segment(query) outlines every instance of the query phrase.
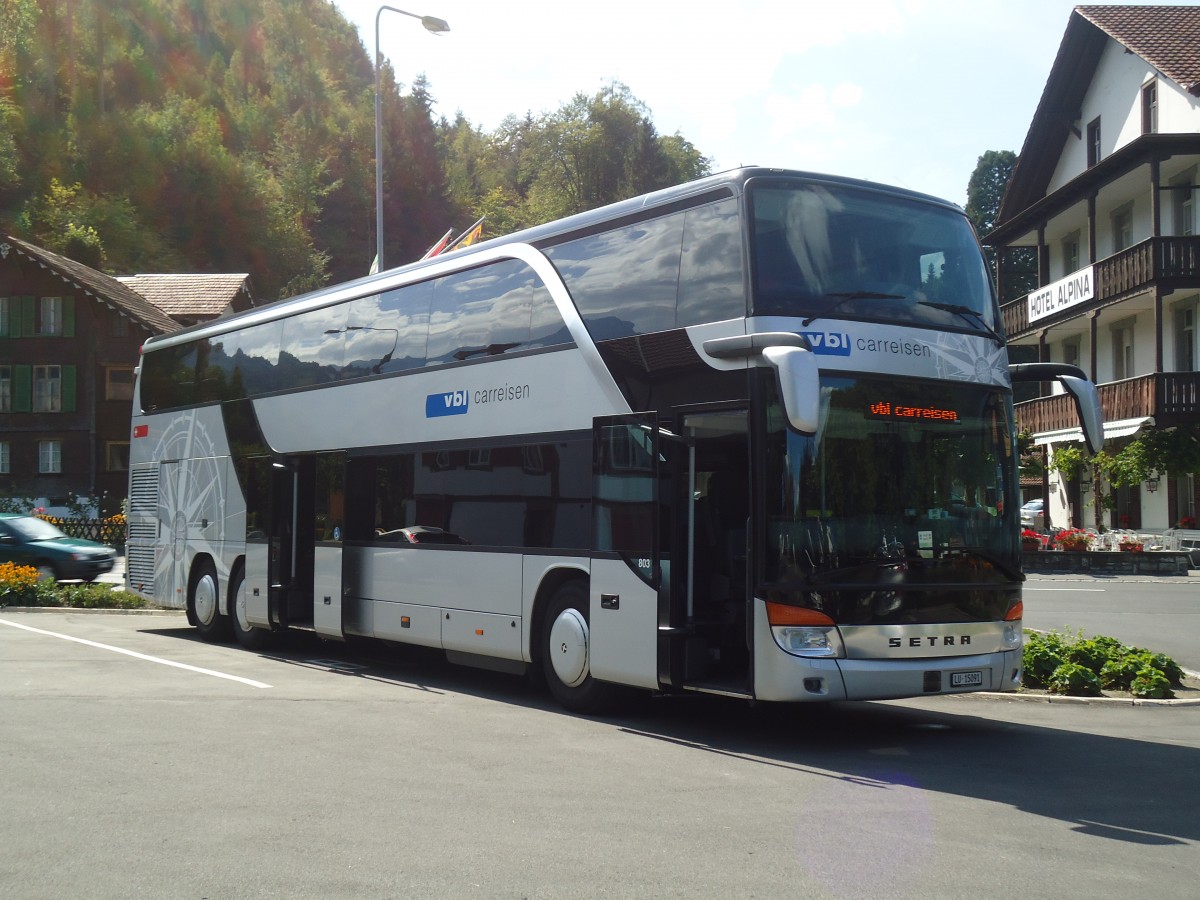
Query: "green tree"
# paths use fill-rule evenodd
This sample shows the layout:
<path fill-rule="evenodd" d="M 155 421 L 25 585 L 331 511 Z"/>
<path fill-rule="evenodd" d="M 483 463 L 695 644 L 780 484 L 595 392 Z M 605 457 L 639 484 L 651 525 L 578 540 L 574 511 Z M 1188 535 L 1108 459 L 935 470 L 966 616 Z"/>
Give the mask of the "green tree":
<path fill-rule="evenodd" d="M 1008 183 L 1017 161 L 1017 156 L 1011 151 L 990 150 L 980 156 L 968 183 L 965 211 L 977 233 L 982 239 L 995 228 Z M 998 254 L 993 247 L 984 247 L 985 256 L 1002 290 L 1001 302 L 1008 302 L 1026 294 L 1037 286 L 1037 248 L 1011 247 Z"/>
<path fill-rule="evenodd" d="M 965 211 L 979 236 L 984 236 L 994 228 L 1003 199 L 1007 184 L 1017 160 L 1016 154 L 1011 151 L 989 150 L 978 158 L 976 167 L 968 181 Z"/>

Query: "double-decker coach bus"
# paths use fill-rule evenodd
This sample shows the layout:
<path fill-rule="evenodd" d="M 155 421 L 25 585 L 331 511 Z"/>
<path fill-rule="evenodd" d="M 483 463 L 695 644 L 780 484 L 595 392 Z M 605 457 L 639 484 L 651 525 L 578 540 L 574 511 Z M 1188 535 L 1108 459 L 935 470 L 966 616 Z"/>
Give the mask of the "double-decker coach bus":
<path fill-rule="evenodd" d="M 451 660 L 514 672 L 536 665 L 561 704 L 584 712 L 608 706 L 623 688 L 704 692 L 769 701 L 825 701 L 1014 689 L 1021 671 L 1021 582 L 1012 379 L 993 290 L 977 241 L 961 209 L 928 196 L 851 179 L 747 167 L 612 205 L 397 269 L 147 341 L 137 376 L 132 424 L 127 587 L 161 606 L 183 608 L 204 637 L 258 647 L 280 629 L 303 628 L 333 640 L 364 636 L 441 649 Z M 1033 364 L 1016 371 L 1026 380 L 1059 378 L 1076 397 L 1089 438 L 1100 430 L 1095 388 L 1078 369 Z"/>

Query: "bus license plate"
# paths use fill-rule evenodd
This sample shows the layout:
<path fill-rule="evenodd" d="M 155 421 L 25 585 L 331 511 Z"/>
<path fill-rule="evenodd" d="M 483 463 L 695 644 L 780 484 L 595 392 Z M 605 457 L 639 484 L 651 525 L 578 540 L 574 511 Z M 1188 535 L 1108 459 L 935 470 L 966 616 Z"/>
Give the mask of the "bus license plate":
<path fill-rule="evenodd" d="M 983 680 L 982 671 L 969 671 L 963 672 L 951 673 L 950 680 L 951 687 L 962 687 L 983 686 Z"/>

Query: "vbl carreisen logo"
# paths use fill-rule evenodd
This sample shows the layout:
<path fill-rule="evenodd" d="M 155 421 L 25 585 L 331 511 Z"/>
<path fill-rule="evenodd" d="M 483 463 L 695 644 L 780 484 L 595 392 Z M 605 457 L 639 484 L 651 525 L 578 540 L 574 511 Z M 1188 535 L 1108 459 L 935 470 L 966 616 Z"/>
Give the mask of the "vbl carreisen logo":
<path fill-rule="evenodd" d="M 466 414 L 469 407 L 469 392 L 464 389 L 448 392 L 441 392 L 428 395 L 426 401 L 426 418 Z"/>
<path fill-rule="evenodd" d="M 807 331 L 799 333 L 807 339 L 814 353 L 822 355 L 830 355 L 847 356 L 851 355 L 851 343 L 849 335 L 845 333 Z"/>

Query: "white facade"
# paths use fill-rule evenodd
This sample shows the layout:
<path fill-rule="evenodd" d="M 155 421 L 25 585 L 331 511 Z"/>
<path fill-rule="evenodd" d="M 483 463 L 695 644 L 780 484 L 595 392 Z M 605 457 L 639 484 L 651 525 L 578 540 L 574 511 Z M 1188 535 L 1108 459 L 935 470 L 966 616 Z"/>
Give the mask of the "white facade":
<path fill-rule="evenodd" d="M 1080 272 L 1091 271 L 1094 293 L 1048 307 L 1032 304 L 1019 318 L 1012 307 L 1026 298 L 1005 305 L 1010 344 L 1037 347 L 1041 359 L 1078 365 L 1099 385 L 1106 409 L 1106 451 L 1113 454 L 1143 429 L 1171 427 L 1200 414 L 1185 407 L 1197 389 L 1194 378 L 1164 380 L 1161 373 L 1200 373 L 1197 317 L 1200 313 L 1200 164 L 1200 93 L 1188 77 L 1183 85 L 1163 71 L 1178 72 L 1179 48 L 1170 49 L 1170 28 L 1158 15 L 1200 15 L 1198 9 L 1147 9 L 1145 22 L 1105 17 L 1102 6 L 1073 12 L 1061 50 L 1011 183 L 1028 208 L 1006 209 L 991 242 L 998 247 L 1038 247 L 1040 285 L 1069 284 Z M 1133 525 L 1147 531 L 1165 530 L 1197 510 L 1193 478 L 1163 473 L 1152 492 L 1150 482 L 1117 491 L 1118 509 L 1101 517 L 1103 526 Z M 1095 525 L 1094 492 L 1050 474 L 1044 487 L 1049 526 Z M 1029 410 L 1036 442 L 1049 450 L 1078 439 L 1076 430 L 1039 415 L 1035 400 Z M 1118 39 L 1126 34 L 1133 45 L 1163 52 L 1162 62 L 1140 55 Z M 1078 110 L 1064 138 L 1056 110 Z M 1086 85 L 1084 66 L 1095 61 Z"/>

